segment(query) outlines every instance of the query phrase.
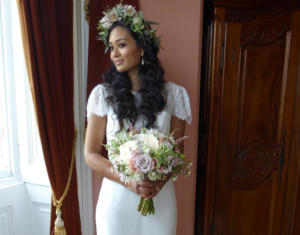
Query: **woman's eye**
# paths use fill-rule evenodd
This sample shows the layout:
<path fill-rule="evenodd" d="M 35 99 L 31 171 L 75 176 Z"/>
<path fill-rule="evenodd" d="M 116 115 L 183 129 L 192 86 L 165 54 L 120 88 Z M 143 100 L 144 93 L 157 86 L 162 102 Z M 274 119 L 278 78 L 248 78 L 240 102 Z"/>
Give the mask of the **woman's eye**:
<path fill-rule="evenodd" d="M 121 48 L 125 47 L 127 45 L 123 43 L 120 43 L 119 46 Z"/>
<path fill-rule="evenodd" d="M 114 48 L 111 46 L 110 46 L 107 48 L 111 51 L 113 51 Z"/>

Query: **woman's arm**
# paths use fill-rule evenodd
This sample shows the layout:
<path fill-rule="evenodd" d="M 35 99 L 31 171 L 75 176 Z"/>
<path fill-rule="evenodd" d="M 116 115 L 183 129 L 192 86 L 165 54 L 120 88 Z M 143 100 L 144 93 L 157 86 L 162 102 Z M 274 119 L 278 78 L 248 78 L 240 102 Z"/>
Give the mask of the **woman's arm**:
<path fill-rule="evenodd" d="M 177 116 L 172 116 L 171 119 L 171 123 L 170 132 L 174 132 L 172 131 L 176 130 L 174 134 L 175 139 L 178 139 L 184 136 L 185 128 L 185 120 L 182 120 L 176 117 Z M 184 144 L 182 140 L 179 145 L 179 148 L 181 152 L 184 152 Z"/>
<path fill-rule="evenodd" d="M 102 146 L 105 135 L 106 130 L 107 116 L 102 117 L 92 114 L 89 120 L 87 127 L 84 148 L 84 152 L 85 160 L 88 166 L 97 173 L 107 178 L 116 182 L 121 183 L 120 178 L 113 172 L 111 170 L 112 165 L 111 162 L 101 155 Z"/>
<path fill-rule="evenodd" d="M 99 174 L 126 187 L 132 191 L 145 198 L 148 198 L 153 192 L 157 190 L 154 185 L 150 182 L 143 182 L 139 183 L 133 182 L 126 184 L 120 180 L 120 177 L 115 172 L 111 171 L 112 163 L 107 159 L 101 155 L 102 146 L 105 135 L 106 130 L 107 116 L 102 117 L 92 114 L 89 120 L 87 128 L 86 133 L 84 148 L 84 152 L 85 160 L 88 166 L 93 170 Z"/>

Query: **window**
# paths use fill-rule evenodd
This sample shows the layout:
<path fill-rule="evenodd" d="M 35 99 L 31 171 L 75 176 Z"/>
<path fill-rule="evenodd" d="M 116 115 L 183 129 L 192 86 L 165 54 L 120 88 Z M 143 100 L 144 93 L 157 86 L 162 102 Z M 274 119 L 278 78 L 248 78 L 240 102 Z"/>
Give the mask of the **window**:
<path fill-rule="evenodd" d="M 27 75 L 20 29 L 19 19 L 16 2 L 14 1 L 1 1 L 0 4 L 0 181 L 5 179 L 12 178 L 22 181 L 39 184 L 49 185 L 49 183 L 43 158 L 42 152 L 30 89 Z"/>
<path fill-rule="evenodd" d="M 0 210 L 8 213 L 9 219 L 5 219 L 5 214 L 0 224 L 0 231 L 11 231 L 11 234 L 49 234 L 50 226 L 51 189 L 46 170 L 40 142 L 34 108 L 27 75 L 17 5 L 16 0 L 0 1 Z"/>
<path fill-rule="evenodd" d="M 1 151 L 0 156 L 0 179 L 16 176 L 17 175 L 13 173 L 17 171 L 17 165 L 15 161 L 10 157 L 14 155 L 17 160 L 17 146 L 15 129 L 14 127 L 15 121 L 13 113 L 15 113 L 14 109 L 15 105 L 14 88 L 14 70 L 13 66 L 14 54 L 13 46 L 15 43 L 13 35 L 14 33 L 14 28 L 9 26 L 13 22 L 9 22 L 12 17 L 12 12 L 8 10 L 9 11 L 4 11 L 5 6 L 8 2 L 1 1 L 0 6 L 0 66 L 0 112 L 0 147 Z"/>

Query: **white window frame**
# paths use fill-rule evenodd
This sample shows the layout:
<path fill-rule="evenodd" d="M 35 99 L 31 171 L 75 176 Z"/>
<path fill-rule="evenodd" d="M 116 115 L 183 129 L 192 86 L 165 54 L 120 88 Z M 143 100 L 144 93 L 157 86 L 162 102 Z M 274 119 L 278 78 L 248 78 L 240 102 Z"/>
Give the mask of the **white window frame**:
<path fill-rule="evenodd" d="M 4 124 L 7 126 L 8 154 L 13 157 L 10 158 L 10 162 L 11 168 L 10 172 L 1 172 L 2 176 L 7 176 L 4 178 L 0 177 L 0 187 L 8 185 L 13 185 L 21 182 L 20 166 L 19 162 L 18 139 L 17 130 L 14 124 L 17 122 L 16 117 L 16 102 L 14 93 L 15 81 L 15 71 L 13 67 L 13 56 L 15 52 L 13 46 L 13 40 L 4 40 L 4 35 L 8 35 L 9 37 L 13 38 L 12 23 L 11 24 L 13 18 L 11 10 L 11 1 L 0 1 L 0 43 L 1 51 L 4 53 L 0 55 L 1 71 L 0 77 L 4 78 L 3 83 L 5 87 L 1 89 L 3 93 L 4 89 L 6 100 L 6 105 L 5 109 L 6 113 L 6 120 Z M 9 77 L 10 79 L 6 79 Z"/>
<path fill-rule="evenodd" d="M 83 154 L 84 140 L 86 109 L 86 98 L 87 76 L 89 30 L 89 26 L 85 18 L 84 12 L 85 0 L 73 0 L 73 35 L 74 69 L 74 117 L 75 127 L 78 131 L 78 135 L 76 149 L 76 165 L 78 188 L 78 194 L 80 211 L 82 235 L 94 235 L 94 219 L 93 214 L 94 208 L 93 195 L 92 172 L 85 162 Z"/>

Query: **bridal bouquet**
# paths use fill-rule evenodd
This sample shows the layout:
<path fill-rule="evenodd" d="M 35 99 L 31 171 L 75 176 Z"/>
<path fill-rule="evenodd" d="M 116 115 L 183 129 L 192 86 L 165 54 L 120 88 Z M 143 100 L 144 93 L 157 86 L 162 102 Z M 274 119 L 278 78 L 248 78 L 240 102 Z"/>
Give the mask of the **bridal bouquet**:
<path fill-rule="evenodd" d="M 113 165 L 113 170 L 117 172 L 123 182 L 127 183 L 131 181 L 140 181 L 147 179 L 153 181 L 165 179 L 170 175 L 173 180 L 175 180 L 179 174 L 189 175 L 191 163 L 188 161 L 187 157 L 179 151 L 178 145 L 186 136 L 179 139 L 175 140 L 173 133 L 166 134 L 162 133 L 155 129 L 149 129 L 143 128 L 140 130 L 136 130 L 132 128 L 129 131 L 123 130 L 116 134 L 109 144 L 104 145 L 108 151 L 110 160 Z M 153 214 L 156 212 L 155 211 L 152 199 L 146 199 L 142 197 L 138 206 L 138 210 L 142 215 Z"/>

